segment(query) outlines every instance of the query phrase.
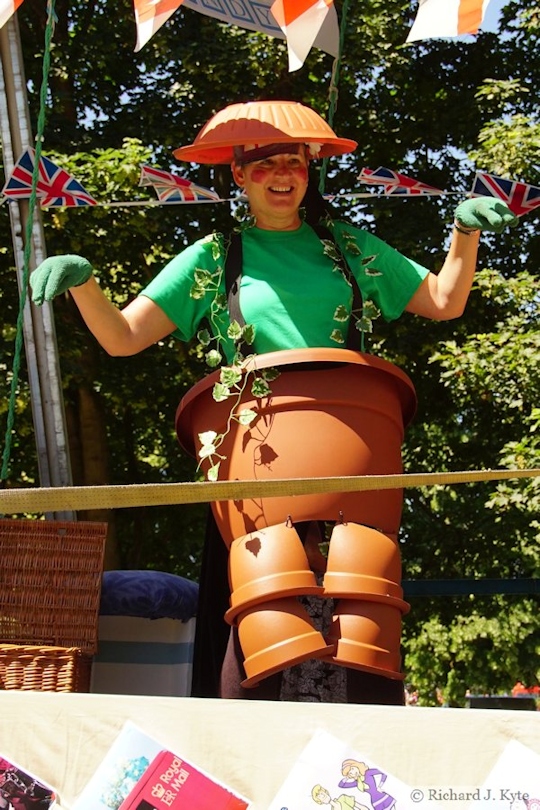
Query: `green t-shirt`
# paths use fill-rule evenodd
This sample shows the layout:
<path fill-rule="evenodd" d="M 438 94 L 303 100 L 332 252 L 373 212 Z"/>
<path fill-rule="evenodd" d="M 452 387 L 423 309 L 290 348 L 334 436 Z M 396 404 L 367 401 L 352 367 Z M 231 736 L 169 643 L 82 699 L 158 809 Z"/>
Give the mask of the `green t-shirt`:
<path fill-rule="evenodd" d="M 245 322 L 255 327 L 253 350 L 258 353 L 294 348 L 343 346 L 340 336 L 346 337 L 347 323 L 343 321 L 343 307 L 350 313 L 352 301 L 352 288 L 324 250 L 324 245 L 311 227 L 304 222 L 297 231 L 268 231 L 253 227 L 242 232 L 243 264 L 240 291 L 240 306 Z M 141 293 L 155 302 L 176 325 L 175 335 L 184 341 L 194 337 L 204 317 L 218 322 L 218 331 L 224 336 L 229 321 L 227 310 L 215 306 L 216 294 L 225 294 L 223 259 L 215 256 L 215 237 L 208 237 L 196 242 L 173 259 Z M 379 313 L 389 322 L 399 317 L 429 271 L 407 258 L 370 233 L 337 220 L 333 225 L 334 235 L 361 290 L 365 314 L 369 320 Z M 195 278 L 202 275 L 211 283 L 197 298 L 191 294 Z M 223 347 L 230 362 L 233 350 L 231 344 Z M 353 241 L 353 251 L 347 246 Z"/>

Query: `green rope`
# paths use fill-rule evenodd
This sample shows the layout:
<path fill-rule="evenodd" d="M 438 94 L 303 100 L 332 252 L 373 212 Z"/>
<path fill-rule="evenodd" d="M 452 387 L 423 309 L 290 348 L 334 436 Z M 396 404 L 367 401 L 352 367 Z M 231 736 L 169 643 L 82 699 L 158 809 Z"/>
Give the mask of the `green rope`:
<path fill-rule="evenodd" d="M 333 128 L 334 115 L 337 108 L 339 76 L 340 72 L 346 28 L 346 21 L 348 10 L 349 0 L 344 0 L 341 13 L 340 32 L 338 54 L 333 64 L 329 90 L 329 104 L 328 123 Z M 328 163 L 329 158 L 324 158 L 321 166 L 319 184 L 319 192 L 324 195 Z"/>
<path fill-rule="evenodd" d="M 54 7 L 54 0 L 48 0 L 47 7 L 47 21 L 45 35 L 45 46 L 42 73 L 42 82 L 40 94 L 40 105 L 37 126 L 35 156 L 32 177 L 31 193 L 29 199 L 28 219 L 26 226 L 22 275 L 16 333 L 13 367 L 6 428 L 5 441 L 0 478 L 0 482 L 4 482 L 8 476 L 12 442 L 13 428 L 15 419 L 16 399 L 23 346 L 23 332 L 24 314 L 30 270 L 30 263 L 34 214 L 37 196 L 37 184 L 39 177 L 39 166 L 41 157 L 43 136 L 45 125 L 46 103 L 47 99 L 51 44 L 55 18 Z"/>

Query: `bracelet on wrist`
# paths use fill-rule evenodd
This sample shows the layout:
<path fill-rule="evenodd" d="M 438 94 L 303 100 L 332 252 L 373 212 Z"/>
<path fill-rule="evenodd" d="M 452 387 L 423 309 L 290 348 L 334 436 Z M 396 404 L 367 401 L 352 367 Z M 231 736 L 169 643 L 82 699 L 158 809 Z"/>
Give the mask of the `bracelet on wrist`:
<path fill-rule="evenodd" d="M 456 219 L 453 224 L 454 229 L 460 233 L 467 236 L 477 233 L 481 230 L 477 228 L 470 229 L 466 228 Z"/>

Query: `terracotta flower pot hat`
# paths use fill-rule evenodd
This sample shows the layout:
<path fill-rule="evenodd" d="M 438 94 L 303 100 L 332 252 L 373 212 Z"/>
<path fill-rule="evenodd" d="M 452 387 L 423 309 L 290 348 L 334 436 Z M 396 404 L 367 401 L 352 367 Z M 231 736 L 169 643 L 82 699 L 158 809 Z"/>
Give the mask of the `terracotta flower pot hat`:
<path fill-rule="evenodd" d="M 230 105 L 214 115 L 203 127 L 192 144 L 177 149 L 172 153 L 180 160 L 205 164 L 223 164 L 233 162 L 233 147 L 252 145 L 262 146 L 277 143 L 294 143 L 317 144 L 317 156 L 321 158 L 339 155 L 353 151 L 357 145 L 355 141 L 338 137 L 329 125 L 313 110 L 297 102 L 289 101 L 253 101 Z"/>

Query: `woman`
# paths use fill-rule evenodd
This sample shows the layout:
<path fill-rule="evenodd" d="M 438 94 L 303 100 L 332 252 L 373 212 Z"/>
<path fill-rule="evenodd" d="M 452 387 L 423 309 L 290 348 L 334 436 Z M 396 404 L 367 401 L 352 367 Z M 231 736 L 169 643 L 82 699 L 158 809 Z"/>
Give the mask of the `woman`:
<path fill-rule="evenodd" d="M 177 158 L 202 163 L 230 163 L 234 180 L 247 196 L 252 222 L 237 236 L 218 234 L 197 241 L 172 260 L 134 300 L 120 311 L 111 303 L 93 277 L 91 264 L 77 255 L 47 258 L 31 276 L 34 302 L 38 305 L 69 289 L 88 327 L 106 351 L 115 356 L 133 355 L 171 334 L 189 341 L 207 321 L 211 324 L 211 344 L 218 359 L 230 363 L 238 348 L 227 333 L 229 322 L 240 319 L 253 327 L 253 352 L 260 353 L 292 348 L 353 346 L 350 341 L 361 336 L 361 324 L 379 317 L 392 321 L 405 311 L 434 320 L 454 319 L 463 313 L 475 273 L 479 237 L 482 230 L 500 231 L 518 220 L 503 202 L 490 198 L 469 199 L 457 207 L 449 252 L 438 275 L 405 257 L 368 232 L 325 216 L 324 205 L 309 186 L 310 161 L 354 150 L 356 142 L 338 137 L 315 112 L 295 102 L 268 101 L 232 105 L 211 118 L 192 145 L 175 150 Z M 227 552 L 211 519 L 203 559 L 194 666 L 194 695 L 240 698 L 293 699 L 281 674 L 267 678 L 255 689 L 243 689 L 242 655 L 235 630 L 230 635 L 222 617 L 228 606 Z M 332 685 L 337 701 L 403 704 L 402 683 L 350 669 L 344 686 Z M 311 524 L 301 527 L 309 558 L 315 559 L 322 527 Z M 322 699 L 314 692 L 307 700 Z M 328 675 L 314 674 L 312 681 Z"/>

